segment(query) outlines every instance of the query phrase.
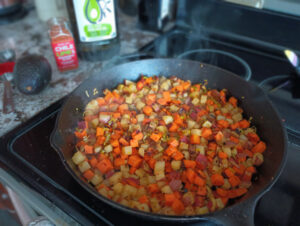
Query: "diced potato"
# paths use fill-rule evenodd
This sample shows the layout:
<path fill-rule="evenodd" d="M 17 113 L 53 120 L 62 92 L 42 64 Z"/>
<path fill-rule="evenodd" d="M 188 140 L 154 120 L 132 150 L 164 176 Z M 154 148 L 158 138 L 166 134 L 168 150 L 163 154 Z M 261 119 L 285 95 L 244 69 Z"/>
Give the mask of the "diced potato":
<path fill-rule="evenodd" d="M 138 152 L 140 156 L 144 157 L 145 151 L 145 149 L 141 147 L 142 148 L 139 148 Z"/>
<path fill-rule="evenodd" d="M 166 185 L 166 182 L 164 181 L 158 181 L 157 184 L 159 188 L 161 188 Z"/>
<path fill-rule="evenodd" d="M 89 110 L 93 112 L 94 113 L 96 113 L 98 111 L 99 107 L 97 100 L 91 100 L 87 105 L 85 109 L 85 110 Z"/>
<path fill-rule="evenodd" d="M 91 168 L 88 162 L 86 161 L 81 162 L 78 166 L 78 167 L 80 171 L 81 173 L 82 171 L 82 173 Z"/>
<path fill-rule="evenodd" d="M 170 111 L 172 112 L 176 112 L 180 109 L 175 105 L 174 104 L 170 106 Z"/>
<path fill-rule="evenodd" d="M 130 155 L 132 154 L 132 147 L 130 146 L 126 146 L 122 148 L 122 150 L 123 154 Z"/>
<path fill-rule="evenodd" d="M 124 185 L 121 183 L 116 183 L 115 185 L 114 183 L 113 190 L 116 194 L 121 194 L 123 190 Z"/>
<path fill-rule="evenodd" d="M 166 125 L 168 125 L 168 124 L 173 122 L 173 117 L 169 115 L 166 115 L 162 117 Z"/>
<path fill-rule="evenodd" d="M 102 147 L 100 146 L 98 146 L 94 148 L 94 152 L 97 153 L 99 153 L 102 149 Z"/>
<path fill-rule="evenodd" d="M 160 211 L 161 209 L 161 207 L 158 200 L 155 198 L 150 198 L 150 204 L 152 211 L 156 213 Z"/>
<path fill-rule="evenodd" d="M 262 154 L 257 152 L 258 153 L 254 153 L 252 160 L 253 164 L 256 166 L 258 166 L 262 164 L 264 160 L 264 158 Z"/>
<path fill-rule="evenodd" d="M 92 120 L 91 123 L 94 129 L 95 128 L 97 127 L 99 123 L 99 119 L 97 118 L 96 118 Z"/>
<path fill-rule="evenodd" d="M 237 149 L 235 148 L 231 150 L 231 154 L 232 156 L 236 156 L 237 154 Z"/>
<path fill-rule="evenodd" d="M 118 172 L 114 173 L 111 177 L 109 177 L 108 181 L 109 179 L 110 184 L 117 184 L 119 181 L 120 183 L 120 181 L 122 177 L 122 172 Z"/>
<path fill-rule="evenodd" d="M 192 136 L 193 135 L 201 136 L 202 133 L 200 129 L 192 129 L 191 132 Z"/>
<path fill-rule="evenodd" d="M 198 105 L 200 101 L 197 97 L 193 99 L 192 102 L 193 105 Z"/>
<path fill-rule="evenodd" d="M 165 178 L 165 174 L 163 173 L 161 174 L 155 175 L 156 180 L 158 181 Z"/>
<path fill-rule="evenodd" d="M 143 114 L 138 114 L 136 117 L 138 122 L 143 122 L 143 121 L 145 117 L 145 115 Z"/>
<path fill-rule="evenodd" d="M 207 206 L 203 206 L 205 207 L 197 207 L 195 210 L 196 214 L 202 215 L 210 213 L 209 212 L 209 210 Z"/>
<path fill-rule="evenodd" d="M 196 149 L 195 150 L 200 153 L 200 154 L 205 155 L 205 147 L 201 145 L 196 145 Z"/>
<path fill-rule="evenodd" d="M 127 206 L 129 206 L 129 202 L 125 199 L 122 199 L 120 202 L 120 204 Z"/>
<path fill-rule="evenodd" d="M 202 125 L 202 127 L 210 128 L 212 125 L 212 123 L 210 121 L 206 120 Z"/>
<path fill-rule="evenodd" d="M 192 120 L 187 120 L 187 124 L 189 129 L 193 128 L 196 124 L 196 122 Z"/>
<path fill-rule="evenodd" d="M 207 100 L 207 96 L 205 95 L 201 95 L 200 102 L 201 104 L 205 104 Z"/>
<path fill-rule="evenodd" d="M 143 177 L 141 178 L 140 179 L 140 185 L 144 186 L 148 185 L 148 181 L 147 177 Z"/>
<path fill-rule="evenodd" d="M 228 157 L 231 157 L 232 153 L 231 148 L 227 147 L 224 147 L 223 149 L 223 153 L 224 151 L 226 153 Z"/>
<path fill-rule="evenodd" d="M 168 130 L 166 126 L 158 126 L 156 129 L 162 133 L 165 134 Z"/>
<path fill-rule="evenodd" d="M 169 89 L 171 85 L 171 83 L 169 79 L 168 79 L 162 83 L 160 87 L 161 87 L 162 90 L 169 90 Z"/>
<path fill-rule="evenodd" d="M 181 153 L 185 156 L 183 157 L 188 160 L 189 158 L 190 160 L 190 153 L 188 151 L 184 151 Z"/>
<path fill-rule="evenodd" d="M 231 185 L 228 179 L 224 179 L 224 185 L 223 183 L 222 188 L 227 190 L 231 188 Z"/>
<path fill-rule="evenodd" d="M 190 192 L 186 192 L 183 196 L 182 199 L 185 199 L 189 201 L 189 205 L 193 205 L 195 201 L 195 198 L 192 192 L 188 191 Z"/>
<path fill-rule="evenodd" d="M 195 213 L 194 208 L 191 206 L 187 206 L 184 211 L 184 215 L 194 215 Z"/>
<path fill-rule="evenodd" d="M 111 116 L 107 114 L 100 114 L 99 117 L 99 121 L 102 122 L 107 123 L 111 118 Z"/>
<path fill-rule="evenodd" d="M 187 143 L 181 142 L 179 148 L 180 149 L 184 150 L 188 150 L 189 146 Z"/>
<path fill-rule="evenodd" d="M 112 145 L 108 144 L 110 145 L 108 145 L 104 147 L 104 151 L 107 153 L 111 152 L 113 149 Z"/>
<path fill-rule="evenodd" d="M 95 174 L 93 178 L 91 179 L 91 183 L 95 186 L 99 184 L 103 181 L 103 177 L 101 175 Z"/>
<path fill-rule="evenodd" d="M 85 160 L 85 156 L 82 152 L 78 151 L 73 155 L 72 160 L 76 165 L 77 165 L 83 161 Z"/>
<path fill-rule="evenodd" d="M 241 121 L 243 118 L 241 113 L 237 113 L 237 114 L 232 115 L 232 118 L 234 121 L 235 122 Z"/>
<path fill-rule="evenodd" d="M 165 161 L 157 161 L 155 164 L 154 169 L 154 173 L 155 175 L 164 174 L 165 166 Z"/>
<path fill-rule="evenodd" d="M 150 212 L 149 206 L 145 203 L 138 203 L 137 208 L 138 209 L 142 211 L 149 212 Z"/>
<path fill-rule="evenodd" d="M 165 194 L 169 194 L 173 193 L 173 192 L 169 185 L 166 185 L 161 188 L 161 192 Z"/>
<path fill-rule="evenodd" d="M 217 115 L 217 118 L 215 119 L 220 120 L 225 120 L 227 118 L 225 116 L 221 115 Z"/>
<path fill-rule="evenodd" d="M 99 190 L 98 191 L 102 196 L 107 197 L 108 197 L 108 190 L 106 188 L 102 188 Z"/>
<path fill-rule="evenodd" d="M 136 170 L 135 173 L 139 178 L 141 178 L 145 175 L 145 171 L 141 168 L 140 168 Z"/>
<path fill-rule="evenodd" d="M 129 197 L 127 196 L 131 197 L 135 197 L 135 196 L 137 192 L 137 188 L 134 187 L 130 185 L 127 184 L 125 185 L 124 186 L 122 194 L 122 197 Z"/>
<path fill-rule="evenodd" d="M 178 160 L 172 160 L 171 165 L 172 169 L 175 170 L 179 170 L 181 166 L 181 161 L 180 160 L 176 161 Z"/>
<path fill-rule="evenodd" d="M 145 143 L 140 146 L 146 150 L 147 148 L 148 150 L 149 144 L 145 144 Z"/>
<path fill-rule="evenodd" d="M 152 176 L 148 175 L 147 180 L 148 178 L 148 183 L 151 184 L 156 183 L 156 179 L 155 176 Z"/>
<path fill-rule="evenodd" d="M 219 198 L 216 199 L 216 204 L 218 209 L 223 209 L 224 208 L 224 204 L 222 200 Z"/>
<path fill-rule="evenodd" d="M 154 155 L 153 158 L 157 160 L 158 159 L 162 157 L 163 153 L 158 153 Z"/>
<path fill-rule="evenodd" d="M 157 151 L 160 152 L 164 151 L 164 148 L 158 143 L 156 146 Z"/>
<path fill-rule="evenodd" d="M 145 103 L 144 103 L 140 101 L 141 102 L 137 102 L 136 104 L 136 108 L 139 110 L 141 110 L 145 107 Z"/>
<path fill-rule="evenodd" d="M 137 192 L 136 196 L 139 197 L 140 197 L 147 194 L 147 192 L 145 188 L 143 187 L 142 187 L 138 189 Z"/>

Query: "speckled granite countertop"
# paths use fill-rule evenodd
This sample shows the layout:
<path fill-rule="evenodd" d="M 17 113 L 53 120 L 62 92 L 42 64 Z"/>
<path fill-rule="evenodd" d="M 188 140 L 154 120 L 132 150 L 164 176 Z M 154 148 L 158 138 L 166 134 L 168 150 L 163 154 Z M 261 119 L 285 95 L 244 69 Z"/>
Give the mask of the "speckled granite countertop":
<path fill-rule="evenodd" d="M 57 69 L 47 33 L 47 25 L 39 21 L 35 10 L 31 10 L 29 14 L 25 16 L 22 20 L 6 25 L 0 25 L 0 40 L 5 40 L 9 38 L 12 38 L 15 44 L 17 57 L 27 53 L 34 54 L 40 54 L 46 57 L 49 61 L 52 67 L 52 79 L 49 86 L 40 93 L 36 95 L 27 95 L 21 94 L 15 87 L 13 89 L 15 108 L 15 112 L 8 114 L 4 114 L 2 110 L 2 100 L 4 87 L 2 82 L 0 82 L 0 137 L 6 133 L 35 115 L 72 91 L 84 80 L 92 73 L 97 70 L 100 70 L 104 62 L 95 62 L 79 61 L 79 69 L 61 74 Z M 152 40 L 158 35 L 156 33 L 148 32 L 139 30 L 136 26 L 136 19 L 119 13 L 119 26 L 121 41 L 121 49 L 120 54 L 125 54 L 134 52 L 138 49 Z"/>

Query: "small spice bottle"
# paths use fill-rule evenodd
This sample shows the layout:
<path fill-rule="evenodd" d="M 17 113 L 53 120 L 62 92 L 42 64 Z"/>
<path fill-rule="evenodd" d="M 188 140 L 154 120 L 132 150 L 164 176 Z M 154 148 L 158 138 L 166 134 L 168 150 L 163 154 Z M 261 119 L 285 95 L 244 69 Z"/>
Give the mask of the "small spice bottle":
<path fill-rule="evenodd" d="M 69 28 L 68 27 L 66 20 L 63 18 L 55 17 L 48 20 L 49 31 L 49 35 L 51 40 L 51 44 L 53 52 L 56 62 L 59 71 L 63 72 L 68 70 L 72 70 L 78 68 L 78 59 L 76 50 L 73 36 Z"/>

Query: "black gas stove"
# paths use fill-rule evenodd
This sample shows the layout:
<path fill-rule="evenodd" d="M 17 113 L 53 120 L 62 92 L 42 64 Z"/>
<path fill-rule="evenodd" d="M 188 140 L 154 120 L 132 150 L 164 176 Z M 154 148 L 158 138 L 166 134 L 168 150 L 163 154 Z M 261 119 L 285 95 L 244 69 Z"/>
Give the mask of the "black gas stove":
<path fill-rule="evenodd" d="M 292 92 L 289 86 L 285 86 L 274 91 L 270 91 L 275 82 L 292 73 L 293 69 L 278 48 L 273 49 L 269 46 L 251 44 L 238 40 L 234 37 L 213 32 L 201 32 L 181 27 L 177 27 L 162 35 L 154 41 L 141 49 L 138 53 L 114 58 L 106 67 L 128 61 L 154 57 L 168 57 L 187 58 L 213 64 L 234 72 L 245 79 L 260 85 L 266 92 L 281 116 L 289 136 L 288 156 L 286 166 L 279 179 L 271 190 L 264 195 L 259 201 L 255 211 L 255 225 L 299 225 L 300 219 L 300 123 L 299 117 L 300 99 L 293 98 Z M 49 138 L 54 126 L 57 115 L 64 101 L 64 98 L 49 107 L 22 125 L 0 138 L 0 164 L 19 180 L 39 193 L 82 225 L 101 225 L 105 224 L 124 225 L 153 225 L 154 223 L 121 212 L 96 199 L 77 183 L 65 169 L 58 155 L 51 147 Z M 194 225 L 204 224 L 208 225 L 208 222 L 199 222 Z M 154 224 L 165 225 L 159 221 Z"/>

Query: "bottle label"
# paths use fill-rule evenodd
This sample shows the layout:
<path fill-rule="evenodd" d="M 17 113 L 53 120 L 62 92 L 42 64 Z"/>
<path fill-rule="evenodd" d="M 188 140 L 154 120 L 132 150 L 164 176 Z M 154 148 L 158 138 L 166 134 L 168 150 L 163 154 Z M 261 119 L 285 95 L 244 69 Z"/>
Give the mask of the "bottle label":
<path fill-rule="evenodd" d="M 77 26 L 79 34 L 79 38 L 81 42 L 90 42 L 107 40 L 115 38 L 117 36 L 116 21 L 115 17 L 114 0 L 73 0 L 75 15 L 77 23 Z"/>
<path fill-rule="evenodd" d="M 68 41 L 56 43 L 51 43 L 53 51 L 57 65 L 60 71 L 61 70 L 65 70 L 75 68 L 79 67 L 78 66 L 78 60 L 74 42 L 73 40 L 69 41 Z"/>

